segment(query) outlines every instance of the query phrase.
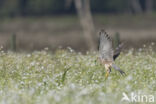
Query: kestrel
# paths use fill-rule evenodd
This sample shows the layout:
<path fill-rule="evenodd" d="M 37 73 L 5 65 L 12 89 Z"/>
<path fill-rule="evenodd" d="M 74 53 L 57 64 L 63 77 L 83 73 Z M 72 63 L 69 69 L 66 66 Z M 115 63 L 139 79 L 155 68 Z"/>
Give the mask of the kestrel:
<path fill-rule="evenodd" d="M 120 54 L 121 49 L 123 44 L 121 44 L 114 50 L 113 51 L 112 41 L 111 37 L 103 30 L 101 30 L 99 34 L 100 35 L 99 48 L 99 59 L 102 65 L 104 65 L 106 70 L 106 76 L 107 78 L 110 72 L 111 72 L 111 68 L 113 68 L 121 73 L 121 74 L 125 74 L 125 72 L 121 70 L 118 66 L 116 66 L 114 62 L 115 60 Z"/>

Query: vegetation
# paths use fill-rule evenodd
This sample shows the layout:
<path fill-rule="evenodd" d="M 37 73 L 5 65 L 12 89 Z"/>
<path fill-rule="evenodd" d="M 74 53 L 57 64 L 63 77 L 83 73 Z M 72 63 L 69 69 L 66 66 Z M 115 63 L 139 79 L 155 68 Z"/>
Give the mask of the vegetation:
<path fill-rule="evenodd" d="M 108 78 L 109 79 L 105 79 L 105 71 L 104 67 L 100 65 L 100 63 L 96 61 L 97 57 L 97 52 L 89 52 L 85 55 L 75 52 L 71 49 L 65 50 L 59 50 L 54 53 L 51 53 L 46 49 L 42 51 L 37 51 L 29 54 L 23 53 L 3 52 L 2 50 L 0 53 L 0 103 L 15 104 L 49 104 L 53 103 L 60 104 L 106 104 L 115 104 L 120 103 L 122 96 L 123 91 L 128 94 L 132 92 L 140 92 L 143 94 L 155 94 L 156 88 L 156 75 L 155 77 L 156 71 L 155 72 L 156 66 L 156 54 L 150 46 L 147 50 L 145 45 L 144 48 L 139 48 L 141 49 L 135 51 L 132 49 L 126 52 L 121 53 L 120 57 L 116 60 L 116 64 L 122 68 L 126 72 L 126 76 L 121 76 L 117 71 L 113 70 Z"/>
<path fill-rule="evenodd" d="M 74 3 L 72 3 L 71 7 L 68 9 L 65 8 L 65 4 L 66 0 L 0 0 L 0 16 L 33 16 L 31 15 L 40 16 L 49 15 L 67 13 L 71 13 L 75 12 L 75 10 Z M 147 8 L 151 8 L 152 10 L 152 11 L 156 9 L 156 4 L 155 0 L 138 0 L 133 0 L 134 2 L 138 7 L 132 6 L 131 8 L 130 5 L 132 0 L 90 0 L 91 2 L 91 7 L 93 12 L 110 13 L 120 13 L 129 12 L 131 9 L 134 13 L 135 11 L 135 9 L 140 8 L 142 9 L 136 10 L 137 14 L 140 11 L 146 11 Z M 151 5 L 152 3 L 152 7 L 148 7 L 148 5 L 146 7 L 146 3 L 147 5 L 149 1 Z M 140 2 L 138 3 L 137 1 L 138 1 Z"/>

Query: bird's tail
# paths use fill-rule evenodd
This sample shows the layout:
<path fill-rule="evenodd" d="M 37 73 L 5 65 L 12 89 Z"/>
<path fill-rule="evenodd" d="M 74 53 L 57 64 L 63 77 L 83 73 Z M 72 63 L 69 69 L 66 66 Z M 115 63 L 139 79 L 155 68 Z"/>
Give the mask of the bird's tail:
<path fill-rule="evenodd" d="M 114 64 L 112 64 L 112 67 L 116 70 L 120 72 L 120 74 L 125 75 L 126 73 L 119 68 L 119 67 Z"/>

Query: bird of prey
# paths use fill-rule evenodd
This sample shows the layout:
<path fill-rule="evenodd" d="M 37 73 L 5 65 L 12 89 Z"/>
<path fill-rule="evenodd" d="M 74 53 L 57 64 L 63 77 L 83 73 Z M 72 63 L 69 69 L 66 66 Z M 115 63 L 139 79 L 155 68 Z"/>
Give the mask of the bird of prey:
<path fill-rule="evenodd" d="M 121 47 L 122 49 L 123 44 L 121 44 L 114 50 L 113 51 L 112 41 L 111 37 L 103 30 L 101 30 L 99 34 L 100 35 L 99 42 L 99 59 L 102 65 L 104 65 L 106 70 L 106 76 L 107 78 L 110 72 L 111 72 L 111 68 L 113 68 L 121 73 L 122 75 L 126 73 L 125 72 L 121 70 L 118 66 L 116 66 L 114 62 L 116 58 L 120 55 Z"/>

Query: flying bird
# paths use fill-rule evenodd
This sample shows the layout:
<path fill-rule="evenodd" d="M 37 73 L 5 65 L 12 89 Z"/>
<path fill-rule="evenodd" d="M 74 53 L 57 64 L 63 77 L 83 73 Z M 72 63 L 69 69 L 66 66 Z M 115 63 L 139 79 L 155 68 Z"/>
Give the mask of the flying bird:
<path fill-rule="evenodd" d="M 99 40 L 99 59 L 102 65 L 104 65 L 104 66 L 106 70 L 106 77 L 108 77 L 111 71 L 111 68 L 113 68 L 121 73 L 122 75 L 126 73 L 120 69 L 117 65 L 116 66 L 114 60 L 115 62 L 115 60 L 120 54 L 123 44 L 120 44 L 114 51 L 113 49 L 112 42 L 112 38 L 103 30 L 101 30 L 99 34 L 100 35 Z"/>

